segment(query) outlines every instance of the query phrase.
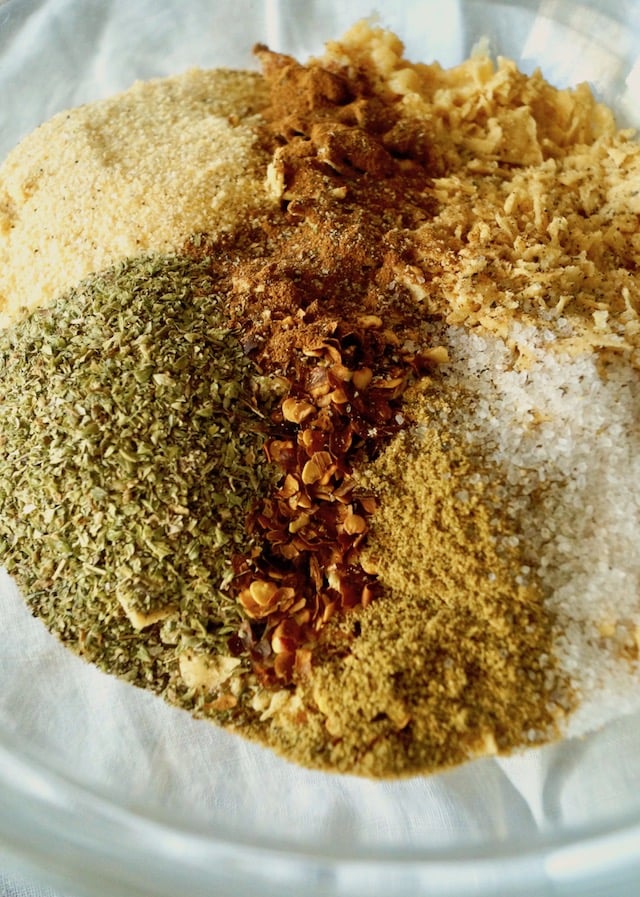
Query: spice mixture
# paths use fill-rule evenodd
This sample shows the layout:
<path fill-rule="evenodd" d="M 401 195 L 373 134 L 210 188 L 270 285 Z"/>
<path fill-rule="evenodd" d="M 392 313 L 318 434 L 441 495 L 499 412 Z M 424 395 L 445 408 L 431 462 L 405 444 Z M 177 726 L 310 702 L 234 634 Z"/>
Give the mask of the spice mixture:
<path fill-rule="evenodd" d="M 613 714 L 637 708 L 640 638 L 640 565 L 634 541 L 640 519 L 639 322 L 637 215 L 640 148 L 584 86 L 565 92 L 482 54 L 451 70 L 406 61 L 396 36 L 361 22 L 307 65 L 257 46 L 263 74 L 200 71 L 137 86 L 119 96 L 58 116 L 22 142 L 0 169 L 0 309 L 8 328 L 1 334 L 0 555 L 33 610 L 66 645 L 102 667 L 309 767 L 380 777 L 432 772 L 487 753 L 503 753 L 593 728 Z"/>

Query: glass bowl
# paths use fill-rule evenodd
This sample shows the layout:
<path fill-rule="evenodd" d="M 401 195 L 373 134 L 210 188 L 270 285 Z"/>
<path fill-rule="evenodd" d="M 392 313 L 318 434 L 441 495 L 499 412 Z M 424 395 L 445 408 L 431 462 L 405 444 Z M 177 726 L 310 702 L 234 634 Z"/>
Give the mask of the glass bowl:
<path fill-rule="evenodd" d="M 148 897 L 223 895 L 431 895 L 632 895 L 640 889 L 640 716 L 621 716 L 594 734 L 510 757 L 478 760 L 449 772 L 390 783 L 306 771 L 101 674 L 62 649 L 29 614 L 6 576 L 0 587 L 0 849 L 5 865 L 77 894 Z M 194 66 L 252 68 L 251 46 L 258 41 L 304 58 L 374 9 L 370 2 L 332 3 L 327 0 L 236 0 L 232 3 L 197 0 L 5 0 L 0 3 L 0 157 L 27 132 L 59 110 L 124 89 L 135 79 L 167 75 Z M 378 5 L 380 22 L 402 36 L 410 58 L 452 65 L 466 57 L 479 39 L 486 39 L 492 53 L 513 58 L 528 73 L 538 66 L 557 87 L 588 80 L 599 98 L 615 107 L 621 123 L 632 126 L 640 108 L 640 3 L 545 0 L 506 2 L 408 0 Z"/>

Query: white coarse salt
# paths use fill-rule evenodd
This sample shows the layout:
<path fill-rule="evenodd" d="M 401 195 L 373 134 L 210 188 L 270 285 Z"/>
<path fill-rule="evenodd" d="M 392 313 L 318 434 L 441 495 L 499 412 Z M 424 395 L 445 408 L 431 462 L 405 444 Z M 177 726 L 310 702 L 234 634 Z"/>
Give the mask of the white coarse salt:
<path fill-rule="evenodd" d="M 570 676 L 580 704 L 566 722 L 565 735 L 581 735 L 622 714 L 640 710 L 640 664 L 637 659 L 640 630 L 640 552 L 637 545 L 640 528 L 640 375 L 622 355 L 603 367 L 595 353 L 565 353 L 552 330 L 512 324 L 509 345 L 501 337 L 457 327 L 448 328 L 446 337 L 451 361 L 445 376 L 450 387 L 469 396 L 463 423 L 467 442 L 498 468 L 499 475 L 509 488 L 502 508 L 521 535 L 525 563 L 539 578 L 548 608 L 557 619 L 554 652 L 559 667 Z M 513 344 L 526 352 L 527 369 L 519 370 Z"/>

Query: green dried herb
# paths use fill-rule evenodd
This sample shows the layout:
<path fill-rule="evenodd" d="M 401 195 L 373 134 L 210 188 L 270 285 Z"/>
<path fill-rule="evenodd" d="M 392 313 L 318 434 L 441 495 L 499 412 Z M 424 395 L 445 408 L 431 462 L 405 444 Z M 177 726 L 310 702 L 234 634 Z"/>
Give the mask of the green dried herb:
<path fill-rule="evenodd" d="M 252 552 L 244 520 L 252 503 L 272 485 L 274 474 L 261 452 L 269 413 L 278 397 L 277 388 L 247 360 L 225 318 L 224 309 L 204 264 L 181 257 L 146 256 L 126 262 L 88 280 L 47 309 L 38 310 L 0 337 L 0 560 L 15 578 L 33 611 L 65 642 L 100 666 L 159 691 L 168 683 L 167 641 L 172 658 L 189 646 L 221 651 L 242 620 L 239 605 L 224 591 L 231 578 L 233 554 Z M 171 617 L 161 637 L 159 618 Z M 135 632 L 130 619 L 143 627 Z"/>

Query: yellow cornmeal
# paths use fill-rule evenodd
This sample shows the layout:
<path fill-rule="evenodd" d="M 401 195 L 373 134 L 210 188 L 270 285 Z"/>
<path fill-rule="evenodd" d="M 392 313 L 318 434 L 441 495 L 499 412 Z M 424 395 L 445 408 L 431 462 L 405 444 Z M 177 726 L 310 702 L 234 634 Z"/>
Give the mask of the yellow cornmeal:
<path fill-rule="evenodd" d="M 192 70 L 174 77 L 137 84 L 125 92 L 57 115 L 22 141 L 0 168 L 0 324 L 5 324 L 21 312 L 46 303 L 91 273 L 104 269 L 115 261 L 151 250 L 166 251 L 178 249 L 191 234 L 203 231 L 215 234 L 233 227 L 238 220 L 245 220 L 267 202 L 263 186 L 267 157 L 258 145 L 255 127 L 259 111 L 266 103 L 264 82 L 259 75 L 247 72 Z"/>

